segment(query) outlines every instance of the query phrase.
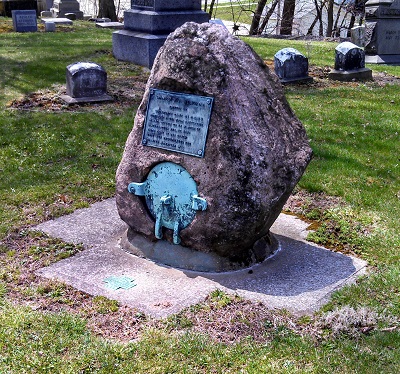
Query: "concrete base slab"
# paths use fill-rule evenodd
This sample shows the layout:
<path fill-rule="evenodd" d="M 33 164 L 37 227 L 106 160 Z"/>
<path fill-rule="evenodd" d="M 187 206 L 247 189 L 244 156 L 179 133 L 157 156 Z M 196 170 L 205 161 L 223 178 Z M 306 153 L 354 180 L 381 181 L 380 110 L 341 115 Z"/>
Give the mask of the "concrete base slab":
<path fill-rule="evenodd" d="M 94 97 L 88 97 L 74 98 L 68 95 L 60 95 L 61 99 L 65 101 L 68 105 L 79 104 L 92 103 L 107 102 L 114 101 L 114 100 L 111 96 L 107 95 L 98 96 Z"/>
<path fill-rule="evenodd" d="M 41 20 L 42 23 L 51 22 L 55 23 L 56 24 L 60 24 L 73 25 L 73 21 L 67 18 L 45 18 Z"/>
<path fill-rule="evenodd" d="M 209 293 L 218 288 L 230 294 L 237 294 L 246 299 L 263 302 L 268 308 L 285 308 L 296 314 L 309 313 L 319 308 L 328 300 L 331 293 L 344 285 L 354 281 L 360 275 L 366 272 L 367 263 L 359 259 L 330 251 L 305 241 L 308 224 L 293 216 L 281 214 L 271 229 L 278 239 L 280 247 L 276 254 L 260 264 L 241 270 L 222 273 L 209 273 L 189 271 L 170 267 L 137 257 L 122 250 L 119 242 L 127 228 L 126 224 L 119 219 L 114 199 L 109 199 L 102 202 L 94 204 L 89 208 L 77 210 L 73 214 L 43 223 L 33 228 L 68 242 L 83 244 L 87 249 L 73 257 L 61 261 L 39 270 L 37 274 L 44 277 L 61 281 L 92 295 L 101 295 L 137 309 L 152 317 L 163 318 L 204 300 Z M 111 290 L 103 280 L 113 276 L 126 276 L 134 279 L 136 286 L 129 289 Z"/>
<path fill-rule="evenodd" d="M 280 82 L 283 84 L 301 83 L 311 83 L 313 82 L 313 78 L 309 76 L 305 77 L 289 78 L 279 78 Z"/>
<path fill-rule="evenodd" d="M 333 69 L 328 75 L 329 79 L 334 80 L 340 81 L 365 80 L 372 80 L 373 78 L 372 74 L 372 70 L 367 68 L 359 68 L 361 69 L 357 69 L 349 71 L 339 70 Z"/>
<path fill-rule="evenodd" d="M 400 55 L 398 54 L 394 54 L 392 55 L 365 55 L 365 63 L 374 64 L 381 64 L 396 65 L 400 65 Z"/>
<path fill-rule="evenodd" d="M 94 25 L 96 25 L 96 27 L 100 28 L 119 29 L 117 30 L 123 29 L 124 26 L 123 23 L 117 22 L 98 22 Z"/>

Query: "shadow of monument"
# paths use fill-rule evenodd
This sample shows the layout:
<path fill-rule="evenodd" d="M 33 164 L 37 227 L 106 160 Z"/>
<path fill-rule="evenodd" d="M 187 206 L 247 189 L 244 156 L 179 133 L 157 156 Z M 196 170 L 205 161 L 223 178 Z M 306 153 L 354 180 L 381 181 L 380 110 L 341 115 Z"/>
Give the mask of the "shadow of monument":
<path fill-rule="evenodd" d="M 226 273 L 200 273 L 188 271 L 183 272 L 190 278 L 199 276 L 213 281 L 230 290 L 242 290 L 274 296 L 294 296 L 331 287 L 335 288 L 352 276 L 357 270 L 351 258 L 340 253 L 333 252 L 324 248 L 280 235 L 275 235 L 281 245 L 277 253 L 263 262 L 248 269 Z"/>

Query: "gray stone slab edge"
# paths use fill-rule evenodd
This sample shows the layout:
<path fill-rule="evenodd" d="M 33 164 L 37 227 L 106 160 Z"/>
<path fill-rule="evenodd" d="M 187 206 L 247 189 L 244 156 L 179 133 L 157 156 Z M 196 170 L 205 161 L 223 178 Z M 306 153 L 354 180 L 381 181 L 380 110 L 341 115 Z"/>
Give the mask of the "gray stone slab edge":
<path fill-rule="evenodd" d="M 296 314 L 312 313 L 328 301 L 332 292 L 352 282 L 367 271 L 367 263 L 357 258 L 330 251 L 306 241 L 307 229 L 308 224 L 293 216 L 281 214 L 271 229 L 279 242 L 280 248 L 275 254 L 262 263 L 254 265 L 250 268 L 220 273 L 198 272 L 169 267 L 128 253 L 121 248 L 120 241 L 127 229 L 126 224 L 119 218 L 114 199 L 108 199 L 84 209 L 80 209 L 69 215 L 45 222 L 32 228 L 71 243 L 83 243 L 86 250 L 70 258 L 62 260 L 39 270 L 37 274 L 46 278 L 59 280 L 91 295 L 101 295 L 127 305 L 155 318 L 163 318 L 204 300 L 211 291 L 220 289 L 230 294 L 236 294 L 246 299 L 263 302 L 268 308 L 286 309 Z M 137 285 L 129 290 L 110 290 L 104 282 L 106 277 L 123 275 L 132 277 Z"/>

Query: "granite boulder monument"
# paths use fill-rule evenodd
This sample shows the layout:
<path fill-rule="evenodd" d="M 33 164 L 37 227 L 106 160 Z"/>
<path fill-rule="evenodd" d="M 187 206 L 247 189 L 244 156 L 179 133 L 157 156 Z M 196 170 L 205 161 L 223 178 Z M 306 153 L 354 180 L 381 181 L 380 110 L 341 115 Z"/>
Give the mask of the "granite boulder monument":
<path fill-rule="evenodd" d="M 116 198 L 119 215 L 129 226 L 123 246 L 132 253 L 167 264 L 193 270 L 218 271 L 237 269 L 262 261 L 277 249 L 277 242 L 269 230 L 304 171 L 312 156 L 305 129 L 295 116 L 284 96 L 281 84 L 255 52 L 244 42 L 230 34 L 224 27 L 207 23 L 200 24 L 188 22 L 171 33 L 156 58 L 151 73 L 116 175 Z"/>

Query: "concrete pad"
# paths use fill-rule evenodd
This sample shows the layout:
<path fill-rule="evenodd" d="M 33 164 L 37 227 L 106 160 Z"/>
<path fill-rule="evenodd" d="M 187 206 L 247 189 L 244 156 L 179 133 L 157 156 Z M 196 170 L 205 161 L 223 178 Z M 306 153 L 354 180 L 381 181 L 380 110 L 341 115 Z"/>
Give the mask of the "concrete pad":
<path fill-rule="evenodd" d="M 56 25 L 58 24 L 73 25 L 73 23 L 70 19 L 66 18 L 45 18 L 41 20 L 42 23 L 51 22 L 55 23 Z"/>
<path fill-rule="evenodd" d="M 122 250 L 119 242 L 127 228 L 126 224 L 119 218 L 113 198 L 102 202 L 94 204 L 89 208 L 78 210 L 72 214 L 32 227 L 50 235 L 75 244 L 82 243 L 87 249 L 71 258 L 65 259 L 39 270 L 37 274 L 44 277 L 61 281 L 90 294 L 104 296 L 139 310 L 152 317 L 163 318 L 204 300 L 211 291 L 219 289 L 231 294 L 237 294 L 246 299 L 263 302 L 269 308 L 284 308 L 296 314 L 312 313 L 329 300 L 331 293 L 346 284 L 353 282 L 360 275 L 366 272 L 367 263 L 359 259 L 330 251 L 305 241 L 308 224 L 293 216 L 281 214 L 271 229 L 280 242 L 280 249 L 271 257 L 262 263 L 243 270 L 221 273 L 210 273 L 196 272 L 173 268 L 155 263 L 149 260 L 137 257 Z M 103 280 L 113 276 L 126 276 L 134 279 L 136 286 L 129 289 L 111 290 Z"/>
<path fill-rule="evenodd" d="M 68 105 L 79 104 L 96 103 L 109 102 L 114 101 L 113 97 L 110 96 L 105 94 L 105 95 L 98 96 L 92 97 L 85 97 L 75 98 L 68 95 L 62 95 L 60 96 L 63 101 Z"/>
<path fill-rule="evenodd" d="M 119 29 L 123 29 L 124 25 L 123 23 L 117 22 L 98 22 L 94 25 L 99 28 Z"/>

